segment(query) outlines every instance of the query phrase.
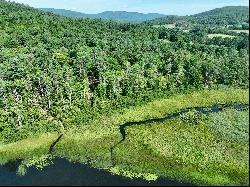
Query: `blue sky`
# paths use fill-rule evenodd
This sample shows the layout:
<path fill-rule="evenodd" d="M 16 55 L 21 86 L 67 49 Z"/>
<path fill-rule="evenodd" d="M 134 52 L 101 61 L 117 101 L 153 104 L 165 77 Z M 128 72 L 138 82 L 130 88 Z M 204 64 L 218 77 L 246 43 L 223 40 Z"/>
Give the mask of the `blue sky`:
<path fill-rule="evenodd" d="M 208 10 L 225 6 L 236 5 L 243 5 L 248 6 L 249 0 L 15 0 L 13 1 L 23 3 L 38 8 L 58 8 L 72 10 L 85 13 L 98 13 L 109 10 L 110 11 L 121 11 L 121 10 L 133 12 L 150 13 L 150 12 L 157 13 L 162 13 L 168 15 L 188 15 L 202 12 Z"/>

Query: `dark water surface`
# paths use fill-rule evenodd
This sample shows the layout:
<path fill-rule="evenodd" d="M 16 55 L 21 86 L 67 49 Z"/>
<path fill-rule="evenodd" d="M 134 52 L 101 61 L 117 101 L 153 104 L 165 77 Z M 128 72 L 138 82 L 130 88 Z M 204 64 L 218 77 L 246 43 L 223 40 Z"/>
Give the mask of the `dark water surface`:
<path fill-rule="evenodd" d="M 92 168 L 88 167 L 88 166 L 76 163 L 71 163 L 64 159 L 56 158 L 53 164 L 45 168 L 41 171 L 34 168 L 29 168 L 25 176 L 20 176 L 16 175 L 16 171 L 20 162 L 12 162 L 0 167 L 0 186 L 9 186 L 13 185 L 18 186 L 55 186 L 67 186 L 65 185 L 74 186 L 183 186 L 192 185 L 177 182 L 160 179 L 156 181 L 150 183 L 144 180 L 140 179 L 134 179 L 132 180 L 128 178 L 116 175 L 113 175 L 106 171 Z"/>

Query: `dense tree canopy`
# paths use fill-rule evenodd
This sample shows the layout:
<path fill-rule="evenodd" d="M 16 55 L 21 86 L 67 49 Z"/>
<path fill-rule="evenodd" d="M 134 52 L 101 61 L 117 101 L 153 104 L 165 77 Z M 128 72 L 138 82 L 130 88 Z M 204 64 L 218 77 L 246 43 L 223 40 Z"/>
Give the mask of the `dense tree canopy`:
<path fill-rule="evenodd" d="M 102 113 L 109 114 L 114 110 L 138 104 L 163 95 L 190 89 L 202 89 L 212 87 L 216 85 L 224 85 L 242 87 L 248 87 L 249 66 L 248 61 L 248 37 L 244 35 L 231 39 L 211 40 L 205 35 L 202 29 L 194 29 L 187 33 L 177 29 L 173 30 L 149 27 L 143 24 L 123 24 L 110 21 L 104 21 L 96 19 L 72 19 L 48 13 L 16 3 L 0 0 L 0 142 L 12 142 L 42 132 L 59 131 L 62 122 L 66 128 L 76 125 L 87 123 Z"/>
<path fill-rule="evenodd" d="M 209 28 L 213 27 L 213 29 L 217 27 L 226 27 L 230 26 L 233 29 L 248 29 L 249 27 L 249 8 L 246 6 L 226 6 L 228 7 L 218 8 L 205 12 L 189 16 L 168 16 L 157 18 L 153 20 L 146 21 L 145 23 L 148 25 L 158 25 L 171 24 L 175 24 L 180 26 L 189 28 L 193 26 L 197 26 L 202 27 Z"/>

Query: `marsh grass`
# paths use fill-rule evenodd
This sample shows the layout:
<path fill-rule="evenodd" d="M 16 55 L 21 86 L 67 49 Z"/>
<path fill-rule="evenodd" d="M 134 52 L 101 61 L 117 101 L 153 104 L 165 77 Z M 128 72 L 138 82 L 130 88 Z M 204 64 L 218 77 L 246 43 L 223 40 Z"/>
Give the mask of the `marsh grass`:
<path fill-rule="evenodd" d="M 5 145 L 0 145 L 0 163 L 1 165 L 5 164 L 10 161 L 21 159 L 28 159 L 34 157 L 32 156 L 41 155 L 48 153 L 50 145 L 57 139 L 58 135 L 59 134 L 46 134 L 41 136 L 37 137 L 30 138 L 13 143 Z"/>
<path fill-rule="evenodd" d="M 137 126 L 132 127 L 127 130 L 127 141 L 116 149 L 118 166 L 122 167 L 127 170 L 134 170 L 134 172 L 151 172 L 158 176 L 163 176 L 200 185 L 248 185 L 248 152 L 249 154 L 248 143 L 241 144 L 243 142 L 235 140 L 234 145 L 228 140 L 232 136 L 229 134 L 222 136 L 215 134 L 209 125 L 209 121 L 200 122 L 196 125 L 192 125 L 180 119 L 176 119 L 165 122 L 164 124 L 153 124 L 155 125 L 141 127 Z M 246 118 L 247 111 L 241 112 L 237 111 L 235 114 L 238 119 Z M 214 115 L 220 115 L 227 120 L 231 120 L 227 110 Z M 243 126 L 247 126 L 249 121 L 245 119 Z M 237 123 L 237 120 L 234 120 L 230 123 Z M 213 116 L 211 113 L 210 118 Z M 248 131 L 246 127 L 245 131 Z"/>
<path fill-rule="evenodd" d="M 216 114 L 210 115 L 209 114 L 208 122 L 208 126 L 217 134 L 218 138 L 222 136 L 229 141 L 245 144 L 249 144 L 249 116 L 248 111 L 241 112 L 239 116 L 239 111 L 233 110 L 225 110 L 224 112 Z"/>
<path fill-rule="evenodd" d="M 90 165 L 97 168 L 106 169 L 118 174 L 146 178 L 149 173 L 152 179 L 156 178 L 151 176 L 164 177 L 175 180 L 203 185 L 248 185 L 248 168 L 247 155 L 249 151 L 247 145 L 243 142 L 239 143 L 237 137 L 234 142 L 230 142 L 225 136 L 217 136 L 221 131 L 213 127 L 213 120 L 222 115 L 222 120 L 231 113 L 224 112 L 210 115 L 209 120 L 205 120 L 193 113 L 188 123 L 185 118 L 180 118 L 167 121 L 163 124 L 152 124 L 145 126 L 133 126 L 126 129 L 127 137 L 125 141 L 114 149 L 115 168 L 112 167 L 111 161 L 110 148 L 122 139 L 121 135 L 119 131 L 119 126 L 127 122 L 137 122 L 157 118 L 161 118 L 185 108 L 211 106 L 219 103 L 236 102 L 249 103 L 249 94 L 248 90 L 236 89 L 221 89 L 217 90 L 209 90 L 197 91 L 187 94 L 182 94 L 159 100 L 154 101 L 141 106 L 136 106 L 124 109 L 123 113 L 115 112 L 111 115 L 107 116 L 101 116 L 97 119 L 91 121 L 88 125 L 73 127 L 67 130 L 62 138 L 54 148 L 54 155 L 62 157 L 74 162 L 78 162 Z M 58 134 L 50 134 L 45 136 L 36 137 L 7 145 L 0 145 L 0 163 L 3 164 L 11 160 L 20 159 L 27 159 L 31 158 L 35 155 L 41 155 L 46 154 L 49 148 L 50 144 L 58 138 Z M 244 113 L 242 123 L 246 125 L 246 112 L 242 112 L 235 111 L 241 120 L 243 113 Z M 195 125 L 190 125 L 193 119 L 198 119 Z M 244 133 L 248 133 L 248 129 L 239 131 Z M 229 118 L 226 120 L 235 120 L 235 118 Z"/>

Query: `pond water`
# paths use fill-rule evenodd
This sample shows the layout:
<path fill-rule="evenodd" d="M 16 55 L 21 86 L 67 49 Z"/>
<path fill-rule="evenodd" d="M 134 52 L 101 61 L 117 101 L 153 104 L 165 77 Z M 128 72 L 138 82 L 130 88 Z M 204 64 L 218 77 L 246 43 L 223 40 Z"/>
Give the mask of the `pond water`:
<path fill-rule="evenodd" d="M 54 186 L 64 186 L 68 185 L 75 186 L 191 186 L 191 185 L 169 180 L 159 179 L 156 181 L 150 183 L 145 180 L 141 179 L 134 179 L 132 180 L 128 178 L 116 175 L 113 175 L 106 171 L 88 167 L 88 166 L 77 163 L 71 163 L 65 159 L 57 158 L 52 162 L 55 163 L 47 167 L 40 171 L 35 168 L 30 168 L 27 172 L 25 176 L 20 176 L 16 175 L 16 170 L 20 162 L 12 162 L 0 167 L 0 186 L 25 186 L 43 186 L 47 185 Z"/>

